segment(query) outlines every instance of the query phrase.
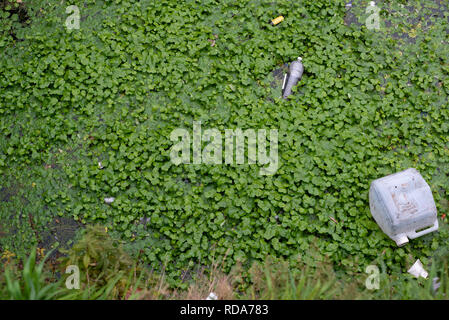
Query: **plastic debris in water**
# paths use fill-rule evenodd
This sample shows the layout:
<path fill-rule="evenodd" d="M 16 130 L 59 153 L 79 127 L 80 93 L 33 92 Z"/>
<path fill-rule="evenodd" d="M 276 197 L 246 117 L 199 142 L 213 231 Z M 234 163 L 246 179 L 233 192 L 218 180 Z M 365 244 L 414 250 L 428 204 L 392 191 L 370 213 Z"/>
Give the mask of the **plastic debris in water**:
<path fill-rule="evenodd" d="M 432 287 L 434 292 L 436 292 L 439 288 L 441 284 L 440 285 L 439 279 L 438 277 L 434 277 L 432 280 Z"/>
<path fill-rule="evenodd" d="M 114 202 L 115 198 L 113 197 L 107 197 L 109 198 L 104 198 L 104 202 L 107 204 L 109 204 L 113 202 Z"/>
<path fill-rule="evenodd" d="M 428 272 L 424 270 L 423 266 L 420 260 L 418 259 L 413 265 L 407 272 L 417 278 L 421 277 L 426 278 L 428 277 Z"/>
<path fill-rule="evenodd" d="M 279 16 L 276 18 L 271 20 L 270 23 L 270 24 L 274 26 L 278 24 L 283 21 L 284 21 L 284 17 L 283 16 Z"/>
<path fill-rule="evenodd" d="M 285 75 L 283 84 L 282 88 L 283 92 L 282 91 L 282 96 L 285 100 L 292 92 L 292 88 L 298 83 L 301 78 L 303 74 L 304 68 L 302 62 L 302 58 L 298 56 L 298 59 L 290 64 L 288 73 Z"/>
<path fill-rule="evenodd" d="M 369 194 L 370 210 L 373 217 L 384 233 L 386 233 L 398 246 L 402 246 L 409 242 L 409 238 L 413 239 L 429 233 L 438 230 L 437 210 L 430 187 L 416 169 L 411 168 L 376 180 L 371 183 Z"/>
<path fill-rule="evenodd" d="M 218 298 L 218 296 L 214 293 L 212 291 L 206 299 L 207 300 L 217 300 Z"/>

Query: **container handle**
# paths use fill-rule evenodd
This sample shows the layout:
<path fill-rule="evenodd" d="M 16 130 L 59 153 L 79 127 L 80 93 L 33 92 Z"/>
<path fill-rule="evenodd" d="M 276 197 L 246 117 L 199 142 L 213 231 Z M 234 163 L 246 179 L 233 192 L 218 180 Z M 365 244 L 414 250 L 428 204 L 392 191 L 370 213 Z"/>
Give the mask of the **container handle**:
<path fill-rule="evenodd" d="M 434 225 L 426 229 L 419 232 L 412 231 L 409 233 L 407 233 L 407 236 L 412 239 L 422 236 L 429 233 L 437 230 L 439 226 L 438 224 L 438 220 L 435 220 Z"/>

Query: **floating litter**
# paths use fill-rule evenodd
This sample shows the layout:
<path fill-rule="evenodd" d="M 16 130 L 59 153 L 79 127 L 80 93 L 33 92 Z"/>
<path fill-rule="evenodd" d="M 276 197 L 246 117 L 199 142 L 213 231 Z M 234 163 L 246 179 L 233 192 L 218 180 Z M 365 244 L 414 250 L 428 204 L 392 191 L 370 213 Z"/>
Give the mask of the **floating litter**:
<path fill-rule="evenodd" d="M 375 220 L 380 227 L 398 246 L 402 246 L 409 242 L 409 238 L 412 239 L 425 235 L 438 229 L 437 211 L 430 187 L 416 169 L 412 168 L 375 180 L 371 184 L 369 192 L 370 211 Z"/>

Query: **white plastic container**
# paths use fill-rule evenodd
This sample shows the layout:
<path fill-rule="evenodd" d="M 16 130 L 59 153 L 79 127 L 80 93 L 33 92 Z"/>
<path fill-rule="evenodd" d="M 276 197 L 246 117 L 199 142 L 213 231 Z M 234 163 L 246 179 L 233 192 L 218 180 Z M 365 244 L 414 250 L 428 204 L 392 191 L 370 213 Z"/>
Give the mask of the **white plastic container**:
<path fill-rule="evenodd" d="M 413 239 L 437 230 L 438 228 L 437 211 L 430 187 L 415 168 L 411 168 L 376 180 L 371 183 L 369 192 L 370 210 L 373 217 L 384 233 L 394 240 L 398 246 L 402 246 L 409 242 L 408 238 Z"/>

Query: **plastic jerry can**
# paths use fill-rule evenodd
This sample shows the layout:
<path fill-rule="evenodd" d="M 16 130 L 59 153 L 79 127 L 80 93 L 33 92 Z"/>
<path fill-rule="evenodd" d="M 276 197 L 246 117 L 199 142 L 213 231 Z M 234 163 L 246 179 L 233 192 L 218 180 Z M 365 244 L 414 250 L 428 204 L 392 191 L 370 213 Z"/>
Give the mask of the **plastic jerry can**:
<path fill-rule="evenodd" d="M 374 180 L 371 184 L 369 192 L 370 210 L 373 217 L 384 233 L 386 233 L 398 246 L 402 246 L 409 242 L 408 238 L 413 239 L 437 230 L 438 228 L 437 211 L 431 190 L 429 186 L 417 170 L 413 168 L 409 169 Z"/>

